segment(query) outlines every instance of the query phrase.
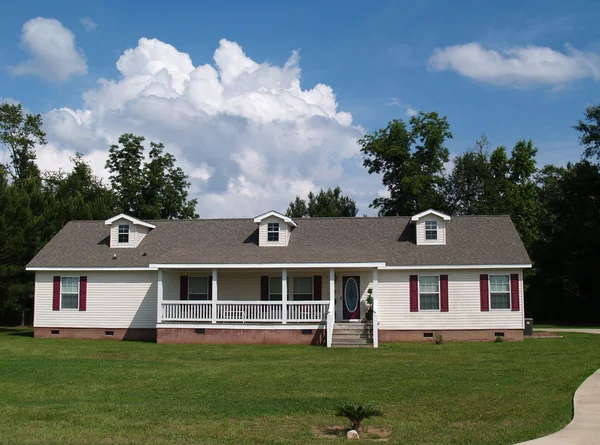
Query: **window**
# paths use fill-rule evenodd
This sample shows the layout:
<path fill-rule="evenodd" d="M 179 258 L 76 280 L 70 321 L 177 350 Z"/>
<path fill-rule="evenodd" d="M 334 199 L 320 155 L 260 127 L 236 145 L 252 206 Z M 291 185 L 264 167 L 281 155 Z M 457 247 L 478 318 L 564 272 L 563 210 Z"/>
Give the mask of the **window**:
<path fill-rule="evenodd" d="M 510 282 L 509 275 L 489 275 L 490 301 L 490 309 L 511 309 L 510 294 Z"/>
<path fill-rule="evenodd" d="M 123 225 L 119 225 L 118 228 L 118 243 L 129 243 L 129 227 L 128 223 Z"/>
<path fill-rule="evenodd" d="M 440 310 L 440 293 L 439 276 L 419 276 L 419 290 L 420 310 Z"/>
<path fill-rule="evenodd" d="M 294 277 L 293 280 L 293 301 L 307 301 L 313 299 L 313 277 Z"/>
<path fill-rule="evenodd" d="M 208 277 L 188 277 L 188 300 L 208 300 Z"/>
<path fill-rule="evenodd" d="M 61 309 L 79 309 L 79 277 L 61 277 Z"/>
<path fill-rule="evenodd" d="M 438 226 L 437 221 L 425 221 L 425 239 L 428 240 L 437 240 L 438 238 Z"/>
<path fill-rule="evenodd" d="M 277 242 L 279 241 L 279 223 L 268 223 L 267 228 L 267 239 L 268 241 Z"/>
<path fill-rule="evenodd" d="M 269 300 L 274 301 L 282 301 L 282 277 L 269 277 Z"/>

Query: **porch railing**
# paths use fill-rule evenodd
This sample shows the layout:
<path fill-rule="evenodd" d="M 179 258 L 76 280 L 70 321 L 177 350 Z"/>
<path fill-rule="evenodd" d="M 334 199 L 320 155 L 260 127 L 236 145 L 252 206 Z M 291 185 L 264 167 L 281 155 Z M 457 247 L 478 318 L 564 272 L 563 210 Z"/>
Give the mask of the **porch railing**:
<path fill-rule="evenodd" d="M 260 301 L 215 301 L 216 315 L 214 321 L 227 323 L 250 322 L 283 323 L 285 314 L 285 321 L 292 323 L 322 322 L 326 321 L 330 301 L 290 301 L 286 302 Z M 162 301 L 161 306 L 161 322 L 209 322 L 213 321 L 213 301 Z"/>

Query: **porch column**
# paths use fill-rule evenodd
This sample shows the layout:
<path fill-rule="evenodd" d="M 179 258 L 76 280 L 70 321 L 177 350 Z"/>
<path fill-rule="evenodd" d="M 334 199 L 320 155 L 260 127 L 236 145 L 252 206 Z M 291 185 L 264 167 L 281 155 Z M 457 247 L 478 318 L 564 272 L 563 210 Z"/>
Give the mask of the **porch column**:
<path fill-rule="evenodd" d="M 211 279 L 212 286 L 212 306 L 211 310 L 212 318 L 212 324 L 216 323 L 217 319 L 217 308 L 218 286 L 218 273 L 217 269 L 212 269 L 212 281 Z"/>
<path fill-rule="evenodd" d="M 282 323 L 285 324 L 287 323 L 287 301 L 288 297 L 287 278 L 287 269 L 282 269 Z"/>
<path fill-rule="evenodd" d="M 163 271 L 160 269 L 158 269 L 157 274 L 157 323 L 160 323 L 162 320 L 162 313 L 163 291 Z"/>
<path fill-rule="evenodd" d="M 373 290 L 372 294 L 373 300 L 373 347 L 376 348 L 378 347 L 378 326 L 379 322 L 378 309 L 378 269 L 373 267 Z"/>
<path fill-rule="evenodd" d="M 327 317 L 327 334 L 326 339 L 327 343 L 327 347 L 331 347 L 332 343 L 333 328 L 335 320 L 335 273 L 334 268 L 331 268 L 329 272 L 329 297 L 330 301 L 329 306 Z"/>

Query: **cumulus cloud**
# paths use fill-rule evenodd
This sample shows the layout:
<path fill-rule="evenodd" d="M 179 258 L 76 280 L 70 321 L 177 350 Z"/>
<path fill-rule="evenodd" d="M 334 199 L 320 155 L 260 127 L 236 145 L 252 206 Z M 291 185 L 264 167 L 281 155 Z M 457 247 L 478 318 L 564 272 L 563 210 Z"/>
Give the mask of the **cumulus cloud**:
<path fill-rule="evenodd" d="M 388 101 L 388 106 L 394 107 L 398 107 L 404 110 L 405 115 L 409 118 L 418 114 L 418 110 L 412 107 L 412 105 L 404 103 L 398 98 L 397 97 L 393 97 Z"/>
<path fill-rule="evenodd" d="M 22 75 L 29 74 L 36 75 L 46 80 L 57 82 L 64 82 L 72 75 L 82 75 L 87 73 L 87 66 L 85 58 L 82 52 L 76 48 L 75 37 L 71 31 L 63 26 L 59 20 L 38 17 L 28 21 L 22 26 L 21 45 L 30 55 L 30 59 L 10 69 L 14 75 Z"/>
<path fill-rule="evenodd" d="M 90 32 L 94 31 L 97 27 L 98 26 L 96 22 L 92 19 L 88 17 L 83 17 L 79 19 L 79 20 L 81 24 L 84 28 L 86 32 Z"/>
<path fill-rule="evenodd" d="M 436 49 L 428 62 L 429 68 L 434 71 L 453 70 L 464 76 L 480 81 L 502 86 L 523 87 L 539 85 L 548 85 L 559 87 L 573 81 L 588 78 L 596 81 L 600 80 L 600 56 L 594 53 L 580 51 L 567 44 L 565 52 L 559 52 L 547 47 L 531 46 L 507 48 L 499 51 L 485 48 L 478 43 L 473 42 L 467 44 L 451 46 L 441 49 Z"/>
<path fill-rule="evenodd" d="M 116 142 L 120 134 L 127 132 L 145 136 L 147 141 L 162 141 L 190 176 L 193 196 L 199 199 L 198 211 L 203 217 L 220 216 L 251 216 L 272 208 L 283 211 L 296 195 L 305 196 L 311 190 L 339 185 L 345 190 L 359 190 L 356 196 L 361 212 L 366 212 L 380 180 L 367 174 L 362 166 L 357 141 L 366 130 L 352 123 L 352 114 L 338 110 L 335 94 L 330 86 L 319 84 L 307 89 L 301 88 L 299 54 L 295 51 L 283 66 L 257 62 L 248 57 L 237 43 L 223 39 L 214 53 L 214 64 L 194 65 L 189 55 L 160 40 L 141 38 L 136 47 L 123 52 L 116 65 L 121 75 L 118 79 L 100 79 L 97 88 L 84 93 L 82 106 L 78 109 L 63 108 L 52 110 L 44 116 L 49 145 L 40 149 L 39 158 L 51 165 L 64 165 L 75 150 L 84 153 L 97 174 L 108 177 L 103 169 L 109 145 Z"/>

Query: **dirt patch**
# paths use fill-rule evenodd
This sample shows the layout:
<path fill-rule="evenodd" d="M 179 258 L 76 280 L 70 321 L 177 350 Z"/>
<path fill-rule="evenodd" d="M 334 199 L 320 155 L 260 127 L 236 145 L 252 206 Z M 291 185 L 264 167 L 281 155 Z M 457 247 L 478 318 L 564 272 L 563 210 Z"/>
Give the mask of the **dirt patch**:
<path fill-rule="evenodd" d="M 346 434 L 349 429 L 347 426 L 313 426 L 312 428 L 314 436 L 320 439 L 333 439 L 346 438 Z M 392 432 L 391 428 L 376 426 L 366 426 L 360 434 L 360 440 L 381 441 L 388 441 Z"/>
<path fill-rule="evenodd" d="M 534 332 L 532 336 L 527 336 L 524 338 L 562 338 L 562 336 L 554 332 L 547 331 L 545 332 Z"/>

